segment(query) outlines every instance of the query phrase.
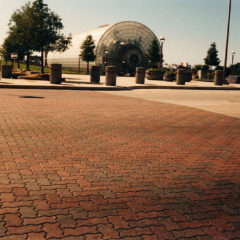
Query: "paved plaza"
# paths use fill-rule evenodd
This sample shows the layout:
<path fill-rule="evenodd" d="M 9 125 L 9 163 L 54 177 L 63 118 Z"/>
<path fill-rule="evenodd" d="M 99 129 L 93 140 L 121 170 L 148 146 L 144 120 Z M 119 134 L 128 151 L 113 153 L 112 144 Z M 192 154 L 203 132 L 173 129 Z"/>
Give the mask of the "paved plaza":
<path fill-rule="evenodd" d="M 240 239 L 240 121 L 237 108 L 233 108 L 234 115 L 227 113 L 227 108 L 221 112 L 201 107 L 199 98 L 195 103 L 198 107 L 183 102 L 183 97 L 179 97 L 179 102 L 167 96 L 172 90 L 155 90 L 151 96 L 146 92 L 134 91 L 111 93 L 87 91 L 11 89 L 0 89 L 0 240 L 39 240 L 50 239 L 79 240 L 100 239 L 151 240 L 180 239 L 209 240 Z M 234 99 L 238 108 L 237 96 L 221 91 L 223 95 L 231 95 L 230 100 Z M 206 94 L 202 92 L 202 98 L 206 100 Z"/>

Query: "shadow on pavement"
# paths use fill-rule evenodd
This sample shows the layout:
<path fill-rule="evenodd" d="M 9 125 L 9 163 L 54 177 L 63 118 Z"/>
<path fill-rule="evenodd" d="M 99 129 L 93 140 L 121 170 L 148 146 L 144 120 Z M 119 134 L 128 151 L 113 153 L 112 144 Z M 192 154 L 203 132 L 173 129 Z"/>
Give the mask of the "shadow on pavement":
<path fill-rule="evenodd" d="M 19 96 L 19 98 L 26 98 L 39 99 L 44 99 L 44 97 L 32 96 Z"/>

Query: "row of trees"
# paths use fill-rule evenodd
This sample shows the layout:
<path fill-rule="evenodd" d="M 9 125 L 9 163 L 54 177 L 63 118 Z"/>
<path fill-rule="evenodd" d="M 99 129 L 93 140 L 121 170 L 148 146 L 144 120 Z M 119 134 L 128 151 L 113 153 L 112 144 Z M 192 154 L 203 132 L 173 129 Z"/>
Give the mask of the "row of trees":
<path fill-rule="evenodd" d="M 209 50 L 208 48 L 206 59 L 205 57 L 204 60 L 206 66 L 215 67 L 219 66 L 220 62 L 220 60 L 218 57 L 218 53 L 215 42 L 213 42 L 210 46 Z M 152 66 L 155 66 L 159 61 L 160 57 L 159 50 L 160 52 L 159 46 L 156 39 L 154 40 L 153 40 L 148 50 L 146 55 L 147 59 L 151 62 Z"/>
<path fill-rule="evenodd" d="M 87 72 L 89 72 L 89 63 L 90 61 L 94 61 L 96 56 L 95 56 L 94 52 L 95 46 L 93 39 L 91 35 L 88 35 L 80 47 L 81 51 L 80 55 L 82 60 L 87 61 Z M 149 62 L 151 67 L 157 67 L 157 63 L 159 62 L 160 58 L 160 53 L 159 55 L 160 49 L 157 40 L 158 39 L 154 39 L 148 49 L 146 54 L 146 58 Z M 220 60 L 218 57 L 218 52 L 216 48 L 216 44 L 214 41 L 207 52 L 207 56 L 204 60 L 206 68 L 207 68 L 215 66 L 219 66 L 220 62 Z M 201 66 L 203 65 L 198 65 Z"/>
<path fill-rule="evenodd" d="M 16 52 L 21 60 L 26 56 L 27 58 L 27 65 L 26 67 L 29 71 L 29 58 L 31 54 L 35 51 L 41 53 L 41 72 L 44 73 L 44 52 L 45 54 L 45 59 L 50 51 L 55 51 L 62 52 L 68 49 L 71 43 L 72 38 L 71 33 L 67 36 L 60 34 L 60 30 L 62 30 L 63 26 L 61 18 L 54 12 L 49 9 L 47 4 L 44 3 L 43 0 L 35 0 L 32 4 L 30 3 L 25 4 L 24 6 L 14 12 L 10 19 L 9 24 L 9 29 L 8 34 L 0 50 L 5 59 L 9 59 L 12 52 Z"/>

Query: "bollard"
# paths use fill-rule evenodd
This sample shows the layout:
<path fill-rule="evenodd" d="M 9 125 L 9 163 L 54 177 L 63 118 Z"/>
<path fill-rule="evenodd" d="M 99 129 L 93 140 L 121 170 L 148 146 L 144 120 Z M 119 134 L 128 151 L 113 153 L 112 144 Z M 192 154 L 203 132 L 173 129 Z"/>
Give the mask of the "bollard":
<path fill-rule="evenodd" d="M 51 64 L 50 67 L 50 83 L 53 84 L 61 84 L 62 78 L 62 65 L 60 64 Z"/>
<path fill-rule="evenodd" d="M 176 81 L 177 85 L 185 85 L 185 77 L 186 71 L 183 69 L 179 69 L 177 70 L 177 74 Z"/>
<path fill-rule="evenodd" d="M 2 65 L 1 74 L 2 78 L 11 78 L 12 76 L 12 66 L 10 65 Z"/>
<path fill-rule="evenodd" d="M 90 82 L 93 83 L 99 83 L 100 81 L 100 67 L 98 66 L 92 66 L 90 70 Z"/>
<path fill-rule="evenodd" d="M 116 86 L 116 80 L 117 72 L 117 68 L 114 66 L 107 66 L 106 69 L 106 85 L 115 86 Z"/>
<path fill-rule="evenodd" d="M 216 70 L 214 76 L 214 85 L 222 85 L 223 83 L 223 71 L 221 70 Z"/>
<path fill-rule="evenodd" d="M 136 70 L 136 84 L 144 84 L 145 82 L 145 69 L 142 67 L 137 67 Z"/>

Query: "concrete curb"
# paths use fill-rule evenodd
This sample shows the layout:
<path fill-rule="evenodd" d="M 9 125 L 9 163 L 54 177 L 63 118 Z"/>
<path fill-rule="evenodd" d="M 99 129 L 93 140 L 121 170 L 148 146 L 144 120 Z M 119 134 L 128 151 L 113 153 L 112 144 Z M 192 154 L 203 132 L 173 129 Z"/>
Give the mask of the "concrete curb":
<path fill-rule="evenodd" d="M 36 89 L 57 90 L 83 90 L 104 91 L 127 91 L 141 89 L 174 89 L 183 90 L 181 89 L 188 90 L 229 90 L 231 91 L 240 90 L 240 87 L 216 87 L 186 86 L 132 86 L 126 87 L 122 86 L 110 87 L 89 87 L 84 86 L 80 87 L 74 86 L 61 86 L 63 85 L 56 86 L 52 86 L 32 85 L 0 85 L 0 88 L 21 89 Z"/>
<path fill-rule="evenodd" d="M 130 90 L 126 87 L 82 87 L 64 86 L 51 86 L 33 85 L 0 85 L 0 88 L 17 89 L 38 89 L 55 90 L 86 90 L 103 91 L 109 90 L 113 91 L 124 90 Z"/>

